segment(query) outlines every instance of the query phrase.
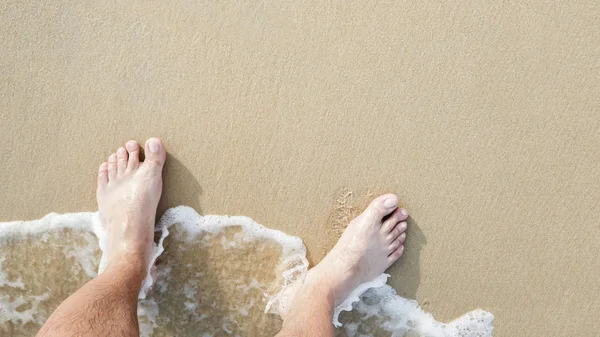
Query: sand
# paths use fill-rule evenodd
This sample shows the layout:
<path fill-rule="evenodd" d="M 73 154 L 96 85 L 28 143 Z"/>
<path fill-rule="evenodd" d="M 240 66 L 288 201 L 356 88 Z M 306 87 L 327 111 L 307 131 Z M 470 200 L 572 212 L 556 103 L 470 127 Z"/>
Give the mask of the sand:
<path fill-rule="evenodd" d="M 372 197 L 384 192 L 396 192 L 411 215 L 405 257 L 390 270 L 393 286 L 404 296 L 416 299 L 439 319 L 447 320 L 480 306 L 496 315 L 494 336 L 592 336 L 600 331 L 599 241 L 600 233 L 600 39 L 599 2 L 556 3 L 507 1 L 494 3 L 456 1 L 408 3 L 331 2 L 293 3 L 247 1 L 234 4 L 190 1 L 64 2 L 10 0 L 0 5 L 0 178 L 0 221 L 40 218 L 48 212 L 95 211 L 95 175 L 98 165 L 125 140 L 161 136 L 169 150 L 164 176 L 165 190 L 159 211 L 184 203 L 204 214 L 246 215 L 262 224 L 304 238 L 311 262 L 317 263 L 334 243 L 346 220 Z"/>

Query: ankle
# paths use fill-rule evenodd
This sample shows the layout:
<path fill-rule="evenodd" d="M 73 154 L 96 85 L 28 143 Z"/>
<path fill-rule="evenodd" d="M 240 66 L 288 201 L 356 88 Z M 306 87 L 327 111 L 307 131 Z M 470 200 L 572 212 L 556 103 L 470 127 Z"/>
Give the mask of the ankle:
<path fill-rule="evenodd" d="M 334 278 L 326 268 L 321 268 L 320 269 L 318 265 L 309 270 L 305 279 L 303 287 L 305 289 L 302 291 L 319 293 L 319 295 L 326 297 L 335 307 L 338 303 L 337 295 L 339 292 L 339 285 Z"/>
<path fill-rule="evenodd" d="M 108 265 L 104 273 L 109 273 L 113 275 L 119 275 L 120 278 L 126 279 L 130 282 L 135 282 L 135 284 L 139 283 L 140 285 L 146 276 L 147 272 L 146 262 L 140 257 L 133 255 L 130 256 L 123 254 L 122 255 L 113 259 Z"/>
<path fill-rule="evenodd" d="M 354 288 L 354 287 L 358 285 L 357 281 L 357 277 L 360 273 L 352 268 L 343 268 L 339 265 L 336 269 L 329 264 L 320 263 L 308 272 L 305 283 L 308 282 L 318 283 L 321 288 L 326 289 L 331 295 L 334 301 L 335 306 L 339 305 Z"/>

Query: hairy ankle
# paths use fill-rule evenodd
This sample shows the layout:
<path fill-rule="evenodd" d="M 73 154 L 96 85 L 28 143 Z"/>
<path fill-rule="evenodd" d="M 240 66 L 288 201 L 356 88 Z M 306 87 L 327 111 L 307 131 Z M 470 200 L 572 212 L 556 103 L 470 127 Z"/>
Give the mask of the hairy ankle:
<path fill-rule="evenodd" d="M 128 281 L 133 282 L 141 284 L 145 277 L 147 273 L 147 267 L 143 258 L 139 256 L 133 255 L 126 256 L 128 255 L 123 254 L 109 263 L 104 273 L 107 273 L 111 275 L 118 275 L 120 278 L 130 280 Z"/>

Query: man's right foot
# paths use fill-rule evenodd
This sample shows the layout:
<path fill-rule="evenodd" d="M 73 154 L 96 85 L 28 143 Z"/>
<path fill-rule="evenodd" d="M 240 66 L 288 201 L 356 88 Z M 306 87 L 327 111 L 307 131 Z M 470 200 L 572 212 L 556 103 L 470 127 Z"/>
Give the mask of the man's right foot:
<path fill-rule="evenodd" d="M 314 282 L 326 287 L 333 299 L 335 306 L 341 303 L 350 293 L 359 284 L 373 280 L 399 259 L 403 253 L 405 240 L 408 214 L 406 210 L 398 208 L 398 198 L 392 194 L 387 194 L 374 199 L 363 213 L 352 220 L 335 246 L 320 263 L 309 271 L 305 283 Z"/>

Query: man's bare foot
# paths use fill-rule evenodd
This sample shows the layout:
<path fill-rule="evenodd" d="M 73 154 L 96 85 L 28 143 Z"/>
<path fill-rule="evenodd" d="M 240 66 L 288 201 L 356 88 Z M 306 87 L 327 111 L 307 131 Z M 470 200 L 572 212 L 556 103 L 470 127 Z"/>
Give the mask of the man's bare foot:
<path fill-rule="evenodd" d="M 139 145 L 133 140 L 127 142 L 125 147 L 120 147 L 117 152 L 110 155 L 107 162 L 102 163 L 99 168 L 97 194 L 99 218 L 107 235 L 108 268 L 115 267 L 123 267 L 142 276 L 146 274 L 146 268 L 152 254 L 155 219 L 155 215 L 162 190 L 162 170 L 166 157 L 165 147 L 158 138 L 151 138 L 146 141 L 145 148 L 145 162 L 139 162 Z"/>
<path fill-rule="evenodd" d="M 320 263 L 309 271 L 305 283 L 314 283 L 327 288 L 336 306 L 342 302 L 357 285 L 373 280 L 400 258 L 404 250 L 403 244 L 406 237 L 406 232 L 407 225 L 405 221 L 408 217 L 406 210 L 398 208 L 398 198 L 392 194 L 387 194 L 374 199 L 363 213 L 352 220 L 335 246 Z"/>

